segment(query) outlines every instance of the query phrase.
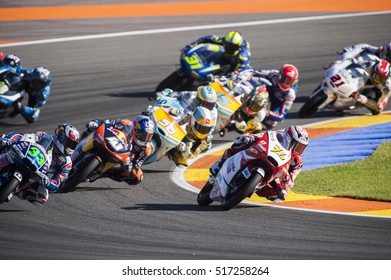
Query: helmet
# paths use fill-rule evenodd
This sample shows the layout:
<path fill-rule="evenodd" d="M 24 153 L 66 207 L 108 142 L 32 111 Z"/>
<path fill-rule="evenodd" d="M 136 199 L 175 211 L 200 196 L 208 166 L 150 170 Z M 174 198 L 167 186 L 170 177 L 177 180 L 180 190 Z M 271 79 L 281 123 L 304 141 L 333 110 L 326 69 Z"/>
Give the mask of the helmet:
<path fill-rule="evenodd" d="M 13 54 L 8 54 L 10 55 L 6 55 L 3 60 L 3 64 L 6 66 L 13 67 L 11 68 L 16 68 L 20 67 L 20 63 L 21 61 L 19 57 Z"/>
<path fill-rule="evenodd" d="M 377 84 L 381 84 L 387 80 L 389 78 L 390 74 L 390 63 L 383 59 L 382 59 L 377 62 L 374 65 L 371 70 L 371 79 L 373 83 Z"/>
<path fill-rule="evenodd" d="M 197 93 L 198 105 L 206 108 L 210 110 L 211 110 L 215 107 L 217 100 L 217 95 L 214 89 L 208 86 L 201 86 L 197 89 Z"/>
<path fill-rule="evenodd" d="M 391 63 L 391 42 L 388 42 L 383 48 L 385 59 L 386 60 Z"/>
<path fill-rule="evenodd" d="M 302 154 L 309 142 L 309 138 L 308 133 L 302 126 L 295 125 L 291 125 L 284 130 L 283 135 L 283 145 L 285 149 L 290 150 L 299 154 Z"/>
<path fill-rule="evenodd" d="M 141 115 L 137 115 L 134 121 L 133 122 L 133 142 L 139 146 L 143 146 L 145 147 L 152 139 L 154 132 L 155 127 L 152 121 L 149 116 Z"/>
<path fill-rule="evenodd" d="M 224 49 L 225 47 L 225 52 L 230 55 L 233 56 L 237 55 L 239 52 L 240 47 L 243 45 L 244 40 L 242 36 L 239 32 L 235 31 L 229 31 L 224 38 L 223 43 Z"/>
<path fill-rule="evenodd" d="M 245 101 L 244 99 L 245 108 L 247 109 L 247 113 L 250 114 L 258 112 L 262 109 L 266 107 L 269 101 L 269 95 L 267 90 L 265 86 L 259 86 L 255 88 L 249 93 L 250 94 L 245 95 Z"/>
<path fill-rule="evenodd" d="M 212 116 L 212 115 L 211 111 L 203 107 L 199 106 L 195 108 L 191 117 L 190 124 L 190 128 L 193 135 L 198 139 L 205 139 L 212 130 L 214 129 L 215 125 L 215 120 Z"/>
<path fill-rule="evenodd" d="M 278 83 L 281 89 L 285 91 L 292 87 L 293 86 L 298 82 L 298 78 L 299 74 L 297 68 L 294 66 L 290 64 L 283 64 L 279 71 L 279 76 Z"/>
<path fill-rule="evenodd" d="M 60 124 L 55 130 L 53 134 L 53 140 L 54 144 L 61 153 L 67 156 L 69 156 L 72 154 L 80 140 L 80 134 L 78 130 L 73 126 L 68 124 Z"/>
<path fill-rule="evenodd" d="M 28 78 L 29 78 L 29 87 L 33 90 L 39 92 L 41 92 L 44 88 L 50 84 L 51 80 L 51 78 L 50 71 L 45 68 L 41 66 L 35 68 L 34 69 L 30 74 Z"/>
<path fill-rule="evenodd" d="M 0 51 L 0 60 L 2 61 L 5 57 L 4 53 Z"/>

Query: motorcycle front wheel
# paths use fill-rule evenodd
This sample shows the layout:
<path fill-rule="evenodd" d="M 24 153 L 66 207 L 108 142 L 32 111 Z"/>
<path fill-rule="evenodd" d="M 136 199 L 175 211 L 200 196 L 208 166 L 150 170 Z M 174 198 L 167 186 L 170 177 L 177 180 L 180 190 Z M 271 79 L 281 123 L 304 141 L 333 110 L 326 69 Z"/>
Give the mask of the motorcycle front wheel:
<path fill-rule="evenodd" d="M 11 177 L 9 181 L 5 183 L 5 186 L 0 189 L 0 204 L 4 203 L 10 194 L 13 193 L 18 186 L 20 182 L 16 178 L 12 177 Z"/>
<path fill-rule="evenodd" d="M 77 185 L 81 182 L 89 175 L 100 166 L 100 161 L 94 156 L 89 156 L 91 157 L 84 158 L 79 162 L 76 165 L 72 170 L 68 178 L 65 183 L 61 189 L 62 194 L 63 193 L 72 192 L 76 190 Z"/>
<path fill-rule="evenodd" d="M 314 95 L 303 105 L 299 111 L 299 116 L 303 118 L 303 117 L 307 117 L 314 114 L 318 109 L 319 106 L 327 99 L 327 95 L 326 94 L 320 86 L 313 92 L 318 91 L 315 95 Z"/>
<path fill-rule="evenodd" d="M 235 207 L 247 197 L 251 195 L 254 191 L 258 183 L 262 180 L 262 176 L 258 173 L 253 173 L 246 182 L 243 183 L 241 187 L 232 192 L 228 192 L 228 193 L 225 197 L 221 203 L 222 209 L 225 210 L 229 210 Z"/>
<path fill-rule="evenodd" d="M 213 201 L 209 196 L 213 188 L 213 185 L 208 182 L 206 184 L 197 195 L 197 203 L 201 206 L 205 206 L 210 205 Z"/>

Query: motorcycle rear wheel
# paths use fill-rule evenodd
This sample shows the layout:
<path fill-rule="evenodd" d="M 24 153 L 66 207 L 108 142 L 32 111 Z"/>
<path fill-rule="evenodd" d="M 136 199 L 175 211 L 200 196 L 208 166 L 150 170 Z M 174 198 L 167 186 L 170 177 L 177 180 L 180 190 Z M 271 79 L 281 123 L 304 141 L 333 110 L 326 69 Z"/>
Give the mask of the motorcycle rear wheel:
<path fill-rule="evenodd" d="M 208 182 L 205 185 L 198 194 L 197 197 L 197 203 L 201 206 L 206 206 L 210 205 L 213 201 L 209 196 L 213 188 L 213 185 Z"/>
<path fill-rule="evenodd" d="M 5 202 L 9 195 L 15 191 L 15 190 L 18 186 L 20 182 L 16 178 L 12 177 L 11 178 L 7 183 L 6 183 L 4 187 L 0 189 L 0 204 Z"/>
<path fill-rule="evenodd" d="M 97 158 L 93 156 L 94 157 L 89 157 L 80 161 L 78 164 L 80 164 L 77 169 L 78 170 L 76 173 L 72 172 L 67 180 L 61 190 L 62 193 L 73 192 L 75 191 L 78 184 L 80 183 L 89 175 L 96 169 L 97 169 L 100 164 L 100 162 Z"/>
<path fill-rule="evenodd" d="M 319 91 L 318 93 L 311 98 L 303 105 L 299 111 L 299 116 L 303 118 L 303 117 L 307 117 L 314 114 L 318 109 L 319 106 L 327 99 L 327 95 L 326 94 L 321 88 L 322 87 L 318 87 L 315 91 Z"/>
<path fill-rule="evenodd" d="M 225 197 L 221 204 L 223 210 L 227 211 L 235 207 L 247 197 L 251 195 L 254 191 L 258 183 L 262 180 L 262 176 L 258 173 L 253 173 L 245 183 L 243 183 L 242 187 L 233 192 L 229 192 Z"/>

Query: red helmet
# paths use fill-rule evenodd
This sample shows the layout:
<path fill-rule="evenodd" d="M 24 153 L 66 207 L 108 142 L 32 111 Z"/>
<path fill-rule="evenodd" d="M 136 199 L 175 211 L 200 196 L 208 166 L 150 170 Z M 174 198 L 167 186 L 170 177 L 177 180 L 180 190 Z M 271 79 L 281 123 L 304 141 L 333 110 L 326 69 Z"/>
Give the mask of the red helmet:
<path fill-rule="evenodd" d="M 4 53 L 0 51 L 0 60 L 3 60 L 5 57 Z"/>
<path fill-rule="evenodd" d="M 290 64 L 283 64 L 279 71 L 280 73 L 278 83 L 281 89 L 285 91 L 286 91 L 297 83 L 299 74 L 297 68 L 294 66 Z"/>
<path fill-rule="evenodd" d="M 283 135 L 283 146 L 288 150 L 290 150 L 299 154 L 302 154 L 309 142 L 309 138 L 308 133 L 302 126 L 295 125 L 291 125 L 284 130 Z"/>
<path fill-rule="evenodd" d="M 390 76 L 390 63 L 383 59 L 382 59 L 377 62 L 374 65 L 371 71 L 371 79 L 373 83 L 377 84 L 381 84 L 387 80 Z"/>

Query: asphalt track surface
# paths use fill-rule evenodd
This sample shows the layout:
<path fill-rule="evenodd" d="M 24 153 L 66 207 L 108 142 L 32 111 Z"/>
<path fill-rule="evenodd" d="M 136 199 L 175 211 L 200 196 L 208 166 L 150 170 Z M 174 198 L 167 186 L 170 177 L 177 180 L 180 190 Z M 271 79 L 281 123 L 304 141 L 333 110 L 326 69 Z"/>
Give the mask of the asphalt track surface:
<path fill-rule="evenodd" d="M 228 212 L 221 211 L 218 206 L 201 207 L 196 204 L 196 195 L 175 185 L 169 178 L 175 164 L 166 159 L 144 166 L 145 178 L 140 186 L 132 187 L 104 179 L 92 184 L 84 183 L 75 193 L 51 195 L 45 207 L 35 207 L 16 198 L 0 206 L 0 259 L 391 259 L 391 219 L 385 219 L 306 212 L 287 209 L 241 205 Z M 58 123 L 71 123 L 83 131 L 85 123 L 94 118 L 132 118 L 150 104 L 147 98 L 159 81 L 174 70 L 174 64 L 178 62 L 179 49 L 195 38 L 207 33 L 224 34 L 228 28 L 179 32 L 9 47 L 0 47 L 3 52 L 19 54 L 25 67 L 43 65 L 50 69 L 54 80 L 51 95 L 41 114 L 38 124 L 27 125 L 21 117 L 0 121 L 1 134 L 13 131 L 27 132 L 41 130 L 51 132 Z M 300 119 L 297 113 L 305 99 L 318 84 L 324 75 L 322 68 L 335 58 L 335 51 L 352 43 L 368 42 L 374 45 L 381 45 L 390 40 L 388 27 L 391 19 L 390 14 L 326 20 L 241 27 L 240 30 L 251 44 L 253 66 L 265 69 L 277 68 L 284 63 L 293 63 L 300 69 L 300 81 L 298 98 L 282 127 L 291 124 L 304 124 L 340 117 L 333 112 L 318 113 L 314 118 Z M 80 20 L 60 20 L 48 23 L 44 21 L 5 23 L 0 24 L 2 40 L 28 41 L 42 39 L 148 29 L 307 16 L 315 14 L 280 14 L 135 18 Z M 222 138 L 216 137 L 215 145 L 234 139 L 238 135 L 231 133 Z M 357 115 L 367 113 L 364 108 L 344 115 Z"/>

